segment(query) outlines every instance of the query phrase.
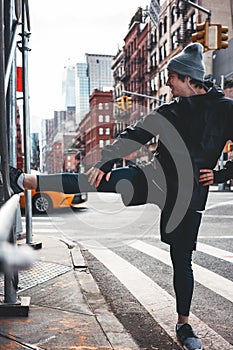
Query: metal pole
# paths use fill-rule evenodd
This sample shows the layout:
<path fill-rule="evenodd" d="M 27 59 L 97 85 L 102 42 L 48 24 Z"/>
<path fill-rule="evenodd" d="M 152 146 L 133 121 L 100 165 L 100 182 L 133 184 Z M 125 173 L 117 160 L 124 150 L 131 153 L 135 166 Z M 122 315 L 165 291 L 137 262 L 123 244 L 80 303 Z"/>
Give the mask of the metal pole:
<path fill-rule="evenodd" d="M 23 0 L 22 3 L 22 61 L 23 83 L 23 116 L 24 126 L 24 148 L 25 170 L 26 174 L 31 172 L 30 165 L 30 151 L 31 147 L 30 140 L 30 123 L 29 104 L 29 100 L 28 77 L 28 40 L 29 34 L 27 30 L 26 21 L 25 10 L 26 12 L 25 5 L 25 0 Z M 26 244 L 32 244 L 32 200 L 31 191 L 27 189 L 25 196 L 26 204 L 25 208 L 26 230 Z"/>
<path fill-rule="evenodd" d="M 224 152 L 222 152 L 220 158 L 220 169 L 223 169 L 224 165 Z M 224 75 L 221 75 L 220 80 L 220 86 L 223 91 L 224 91 L 224 77 L 225 79 Z M 220 183 L 219 185 L 218 183 L 218 189 L 219 191 L 223 191 L 225 186 L 225 184 L 224 183 Z"/>
<path fill-rule="evenodd" d="M 4 194 L 4 201 L 7 201 L 10 197 L 10 192 L 8 164 L 9 155 L 8 152 L 8 144 L 7 123 L 6 106 L 5 83 L 5 27 L 4 4 L 4 0 L 0 0 L 0 24 L 1 28 L 0 33 L 0 128 L 1 150 L 1 160 L 3 181 L 4 187 L 3 186 Z M 4 302 L 10 304 L 16 304 L 16 293 L 15 278 L 14 273 L 10 272 L 4 275 Z M 10 241 L 13 241 L 13 232 L 11 232 Z"/>
<path fill-rule="evenodd" d="M 122 90 L 122 93 L 127 93 L 132 95 L 144 97 L 152 99 L 160 102 L 164 102 L 164 100 L 159 99 L 149 95 L 143 94 L 138 93 L 124 90 Z"/>
<path fill-rule="evenodd" d="M 224 76 L 224 78 L 229 78 L 227 77 L 233 76 L 233 71 L 229 73 Z M 222 80 L 222 75 L 221 78 Z M 224 86 L 223 87 L 224 89 Z"/>
<path fill-rule="evenodd" d="M 184 1 L 186 3 L 187 3 L 193 7 L 207 14 L 208 14 L 208 19 L 210 19 L 211 13 L 211 11 L 206 9 L 205 8 L 201 6 L 196 4 L 189 0 L 181 0 Z"/>

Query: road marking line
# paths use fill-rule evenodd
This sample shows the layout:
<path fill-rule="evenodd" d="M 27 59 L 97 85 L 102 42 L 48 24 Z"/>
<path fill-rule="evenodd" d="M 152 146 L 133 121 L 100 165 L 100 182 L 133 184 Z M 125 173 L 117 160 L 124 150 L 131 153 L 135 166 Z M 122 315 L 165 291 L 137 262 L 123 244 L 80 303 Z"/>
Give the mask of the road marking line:
<path fill-rule="evenodd" d="M 57 224 L 62 225 L 66 223 L 64 222 L 65 223 L 59 222 L 60 223 L 54 222 L 34 222 L 33 220 L 32 224 L 36 226 L 50 226 L 48 227 L 59 225 Z M 22 225 L 26 225 L 26 222 L 22 222 Z"/>
<path fill-rule="evenodd" d="M 131 293 L 171 337 L 176 341 L 174 326 L 176 322 L 175 305 L 175 301 L 173 297 L 147 276 L 131 264 L 113 252 L 96 241 L 82 241 L 81 244 L 94 256 L 110 270 L 110 271 Z M 204 347 L 207 349 L 216 350 L 233 350 L 233 347 L 222 337 L 193 314 L 191 314 L 190 317 L 195 330 L 202 339 Z"/>
<path fill-rule="evenodd" d="M 217 215 L 203 214 L 203 218 L 208 218 L 223 219 L 232 219 L 233 217 L 233 215 Z"/>
<path fill-rule="evenodd" d="M 213 256 L 231 263 L 233 263 L 233 253 L 228 251 L 217 248 L 203 243 L 198 242 L 197 247 L 197 251 L 200 251 L 212 256 Z"/>
<path fill-rule="evenodd" d="M 32 217 L 32 221 L 64 221 L 64 219 L 60 217 L 45 216 L 41 215 L 43 216 L 34 216 Z M 26 219 L 24 215 L 22 218 L 21 216 L 22 221 L 25 221 Z"/>
<path fill-rule="evenodd" d="M 205 210 L 207 210 L 205 211 L 210 210 L 216 208 L 218 208 L 224 206 L 230 205 L 233 204 L 233 200 L 228 200 L 230 201 L 221 202 L 216 204 L 210 205 L 208 207 L 208 203 L 206 208 Z"/>
<path fill-rule="evenodd" d="M 47 228 L 49 229 L 43 229 L 33 228 L 33 233 L 37 234 L 44 233 L 56 233 L 60 230 L 56 229 Z"/>
<path fill-rule="evenodd" d="M 209 235 L 203 235 L 199 234 L 198 239 L 210 239 L 208 238 L 213 239 L 233 239 L 233 235 L 225 235 L 221 236 L 213 235 L 207 236 Z"/>
<path fill-rule="evenodd" d="M 211 271 L 198 265 L 193 263 L 192 265 L 194 270 L 194 274 L 195 280 L 216 293 L 229 300 L 233 303 L 233 292 L 232 294 L 233 287 L 233 283 L 227 279 Z M 170 254 L 164 250 L 158 248 L 142 241 L 136 241 L 127 245 L 130 246 L 152 257 L 157 259 L 170 266 L 171 266 Z"/>

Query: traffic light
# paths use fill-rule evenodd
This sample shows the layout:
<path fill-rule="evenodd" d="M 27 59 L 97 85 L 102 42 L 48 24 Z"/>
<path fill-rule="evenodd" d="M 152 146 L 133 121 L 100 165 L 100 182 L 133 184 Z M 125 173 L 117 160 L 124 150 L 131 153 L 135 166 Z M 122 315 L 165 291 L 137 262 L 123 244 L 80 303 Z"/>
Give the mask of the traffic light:
<path fill-rule="evenodd" d="M 127 110 L 132 108 L 132 102 L 133 104 L 132 97 L 130 97 L 126 96 L 126 108 Z"/>
<path fill-rule="evenodd" d="M 125 96 L 122 96 L 118 98 L 117 101 L 117 105 L 120 110 L 125 111 L 126 111 Z"/>
<path fill-rule="evenodd" d="M 117 103 L 118 109 L 119 109 L 124 112 L 127 111 L 127 110 L 132 108 L 132 102 L 133 104 L 132 97 L 126 96 L 122 96 L 117 99 Z"/>
<path fill-rule="evenodd" d="M 223 26 L 220 24 L 218 24 L 217 27 L 217 49 L 224 49 L 228 48 L 228 28 L 227 26 Z"/>
<path fill-rule="evenodd" d="M 197 42 L 203 45 L 204 49 L 204 51 L 208 50 L 209 34 L 209 26 L 210 24 L 208 20 L 206 20 L 206 21 L 202 23 L 196 24 L 196 32 L 192 34 L 192 42 Z"/>

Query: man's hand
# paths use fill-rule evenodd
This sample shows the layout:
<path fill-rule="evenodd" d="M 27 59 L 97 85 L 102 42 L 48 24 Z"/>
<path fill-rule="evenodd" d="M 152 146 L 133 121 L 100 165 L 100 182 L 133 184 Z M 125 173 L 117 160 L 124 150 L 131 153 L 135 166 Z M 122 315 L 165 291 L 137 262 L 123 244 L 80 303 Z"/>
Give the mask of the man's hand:
<path fill-rule="evenodd" d="M 101 170 L 97 168 L 93 167 L 89 169 L 86 174 L 88 177 L 88 182 L 93 186 L 94 184 L 96 188 L 98 187 L 102 179 L 105 175 L 105 173 Z M 110 172 L 106 174 L 106 181 L 109 181 L 111 174 L 111 172 Z"/>
<path fill-rule="evenodd" d="M 201 174 L 199 178 L 199 183 L 200 181 L 203 185 L 204 186 L 212 185 L 214 182 L 214 175 L 213 170 L 209 169 L 200 169 L 200 172 Z"/>

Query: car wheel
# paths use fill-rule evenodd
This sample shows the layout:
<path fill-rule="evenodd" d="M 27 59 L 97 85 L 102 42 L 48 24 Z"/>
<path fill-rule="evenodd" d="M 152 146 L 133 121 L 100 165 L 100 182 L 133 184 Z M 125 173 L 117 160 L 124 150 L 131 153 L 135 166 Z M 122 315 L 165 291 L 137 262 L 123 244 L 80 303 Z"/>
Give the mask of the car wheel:
<path fill-rule="evenodd" d="M 51 211 L 52 207 L 53 207 L 52 202 L 49 196 L 45 194 L 41 193 L 42 194 L 36 194 L 33 198 L 33 210 L 35 213 L 39 213 L 42 214 Z"/>

